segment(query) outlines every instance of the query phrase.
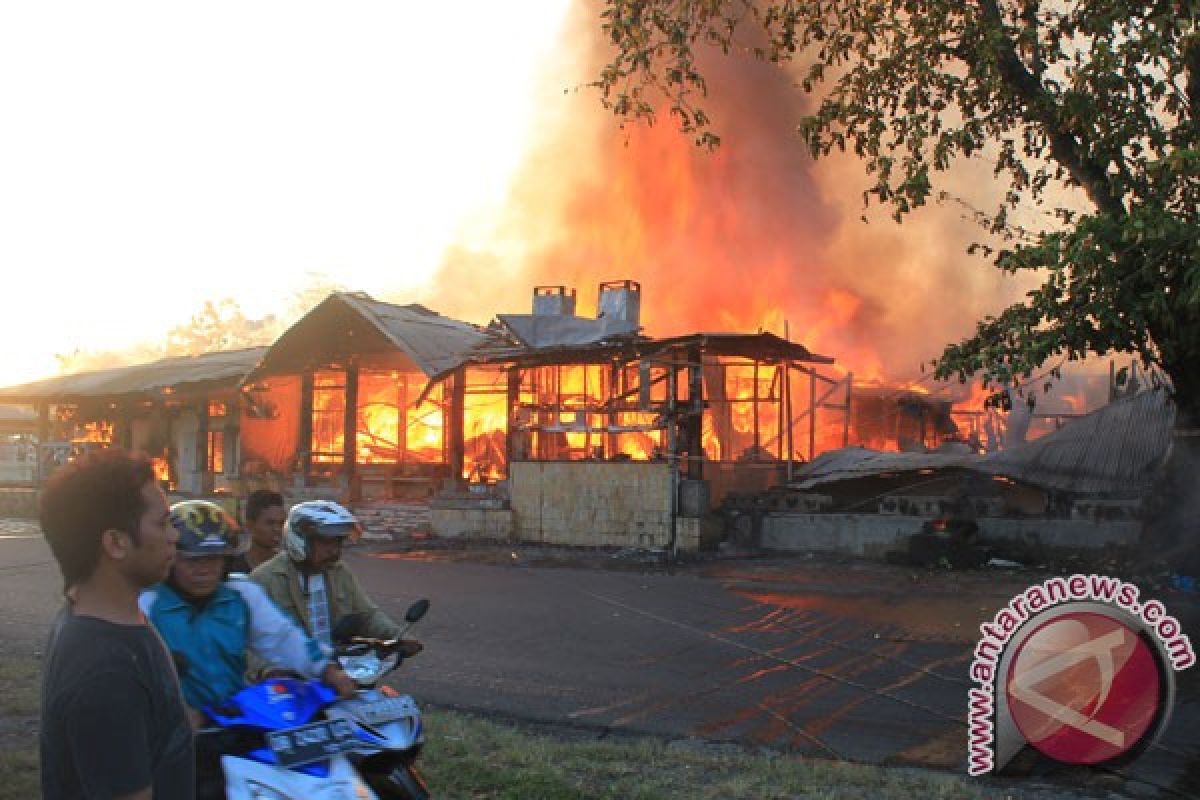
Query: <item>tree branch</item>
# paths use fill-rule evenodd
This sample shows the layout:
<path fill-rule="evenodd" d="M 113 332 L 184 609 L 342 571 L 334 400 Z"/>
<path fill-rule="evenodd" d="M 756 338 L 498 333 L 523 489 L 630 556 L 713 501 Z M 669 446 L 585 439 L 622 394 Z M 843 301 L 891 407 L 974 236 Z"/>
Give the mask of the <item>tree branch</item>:
<path fill-rule="evenodd" d="M 1020 59 L 1011 41 L 1000 37 L 1005 27 L 996 0 L 977 0 L 985 20 L 997 35 L 989 40 L 995 49 L 996 62 L 1001 77 L 1012 91 L 1027 104 L 1031 117 L 1043 126 L 1047 136 L 1053 158 L 1065 167 L 1101 211 L 1120 216 L 1125 212 L 1120 198 L 1112 192 L 1105 167 L 1086 157 L 1074 135 L 1064 129 L 1056 113 L 1058 109 L 1056 102 Z M 979 57 L 960 50 L 965 60 L 971 63 Z"/>
<path fill-rule="evenodd" d="M 1183 59 L 1186 66 L 1187 76 L 1187 84 L 1186 93 L 1192 125 L 1200 138 L 1200 95 L 1200 34 L 1193 34 L 1185 46 Z"/>

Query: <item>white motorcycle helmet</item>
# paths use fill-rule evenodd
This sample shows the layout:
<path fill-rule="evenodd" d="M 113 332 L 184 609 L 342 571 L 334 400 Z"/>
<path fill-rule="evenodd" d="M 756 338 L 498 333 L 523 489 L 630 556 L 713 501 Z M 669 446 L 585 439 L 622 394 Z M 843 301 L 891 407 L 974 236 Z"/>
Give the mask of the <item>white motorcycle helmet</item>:
<path fill-rule="evenodd" d="M 308 540 L 313 537 L 335 538 L 356 540 L 361 533 L 361 525 L 351 512 L 338 503 L 330 501 L 306 501 L 294 505 L 289 511 L 284 528 L 284 545 L 289 557 L 298 564 L 304 562 L 308 556 Z"/>

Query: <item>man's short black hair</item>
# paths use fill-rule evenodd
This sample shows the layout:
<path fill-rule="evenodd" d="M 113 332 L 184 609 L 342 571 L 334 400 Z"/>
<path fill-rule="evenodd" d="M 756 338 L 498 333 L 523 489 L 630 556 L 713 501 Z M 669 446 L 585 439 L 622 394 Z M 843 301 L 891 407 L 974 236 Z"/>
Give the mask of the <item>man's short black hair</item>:
<path fill-rule="evenodd" d="M 247 498 L 244 513 L 246 523 L 254 523 L 265 509 L 275 506 L 284 506 L 284 500 L 281 493 L 268 489 L 259 489 L 250 493 Z"/>
<path fill-rule="evenodd" d="M 126 532 L 137 542 L 139 538 L 141 517 L 147 508 L 142 489 L 156 479 L 153 467 L 147 456 L 127 452 L 116 447 L 91 453 L 55 471 L 39 494 L 39 520 L 42 531 L 62 572 L 65 590 L 89 578 L 99 562 L 101 535 L 107 530 L 114 529 Z"/>

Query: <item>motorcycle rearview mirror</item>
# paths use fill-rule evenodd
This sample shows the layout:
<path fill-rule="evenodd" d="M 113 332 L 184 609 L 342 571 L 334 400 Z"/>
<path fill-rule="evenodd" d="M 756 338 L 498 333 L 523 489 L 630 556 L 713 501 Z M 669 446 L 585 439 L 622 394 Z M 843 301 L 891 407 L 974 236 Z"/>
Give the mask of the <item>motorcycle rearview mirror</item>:
<path fill-rule="evenodd" d="M 352 639 L 365 625 L 367 614 L 362 612 L 358 612 L 342 616 L 334 626 L 331 633 L 331 637 L 334 642 L 346 642 Z"/>
<path fill-rule="evenodd" d="M 425 598 L 421 598 L 409 607 L 405 615 L 406 622 L 410 624 L 414 624 L 422 618 L 427 612 L 431 602 Z"/>

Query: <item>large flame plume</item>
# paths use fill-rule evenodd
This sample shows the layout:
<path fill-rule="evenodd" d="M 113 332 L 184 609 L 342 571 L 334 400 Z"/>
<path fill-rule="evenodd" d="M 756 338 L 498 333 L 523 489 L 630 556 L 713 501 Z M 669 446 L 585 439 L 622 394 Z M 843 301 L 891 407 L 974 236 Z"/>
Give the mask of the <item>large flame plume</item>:
<path fill-rule="evenodd" d="M 938 354 L 944 344 L 970 332 L 976 318 L 1003 307 L 1021 288 L 1002 284 L 1002 277 L 964 253 L 979 232 L 957 205 L 931 208 L 897 227 L 881 213 L 864 225 L 861 188 L 868 182 L 860 164 L 849 156 L 814 165 L 794 132 L 805 102 L 785 71 L 746 60 L 719 58 L 708 64 L 712 91 L 707 106 L 724 141 L 716 152 L 701 151 L 664 116 L 656 126 L 618 127 L 591 90 L 546 94 L 553 104 L 539 124 L 538 139 L 489 238 L 452 250 L 429 292 L 432 306 L 466 318 L 485 319 L 497 310 L 526 311 L 534 284 L 567 284 L 579 288 L 581 314 L 594 311 L 595 288 L 602 279 L 633 278 L 643 285 L 643 324 L 649 333 L 660 336 L 693 331 L 772 331 L 833 357 L 859 380 L 907 383 L 920 377 L 920 363 Z M 584 84 L 605 58 L 595 6 L 581 1 L 565 40 L 573 50 L 562 53 L 547 83 L 561 87 Z M 483 281 L 488 291 L 465 293 L 460 289 Z"/>

